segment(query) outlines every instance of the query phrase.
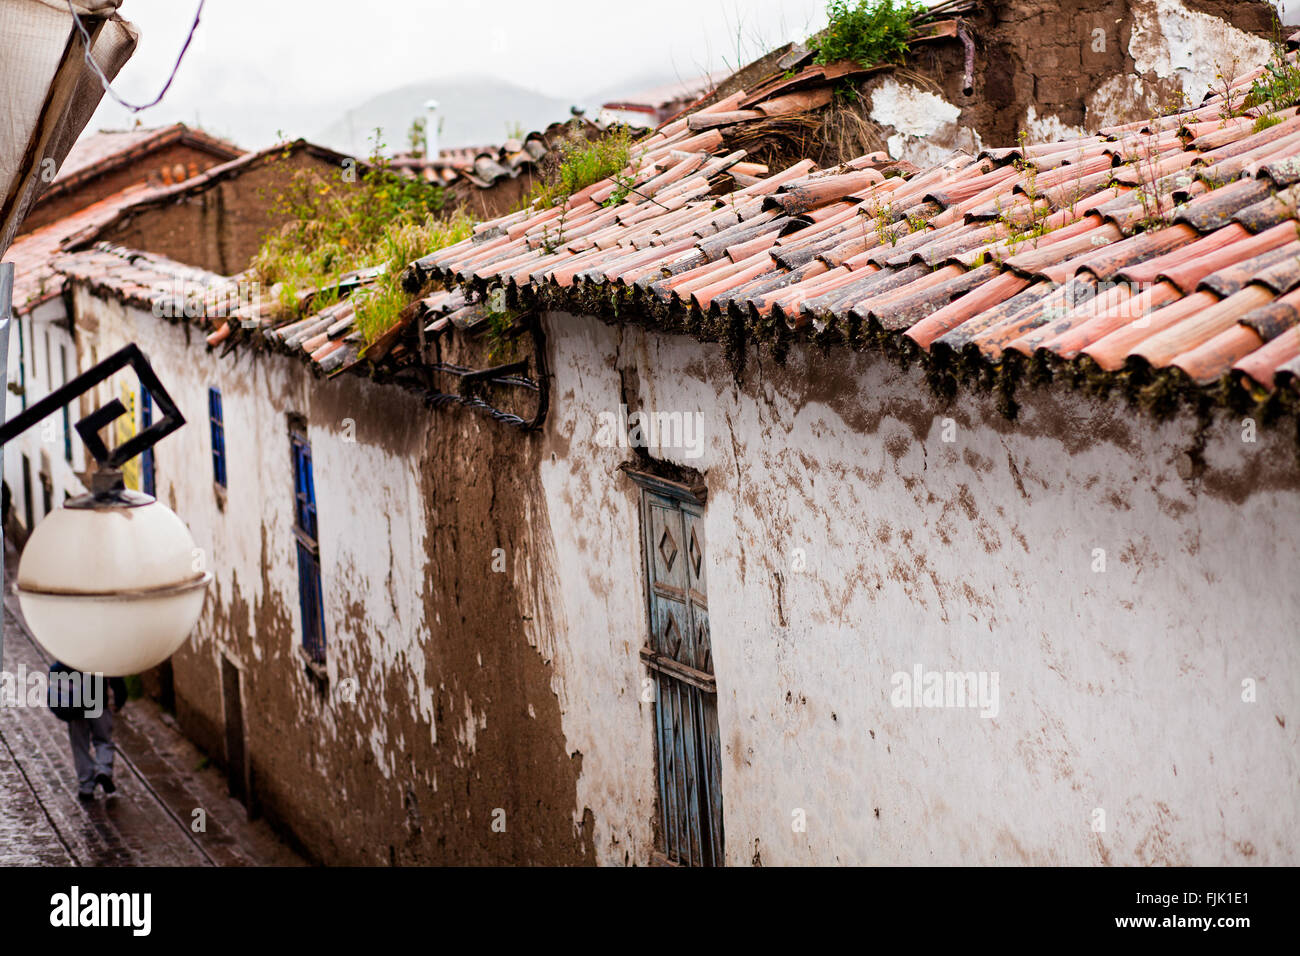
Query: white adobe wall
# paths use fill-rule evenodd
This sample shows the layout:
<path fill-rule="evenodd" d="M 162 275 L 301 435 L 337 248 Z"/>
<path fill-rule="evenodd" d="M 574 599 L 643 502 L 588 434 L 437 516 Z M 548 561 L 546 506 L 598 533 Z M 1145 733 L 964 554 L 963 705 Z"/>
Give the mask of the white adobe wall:
<path fill-rule="evenodd" d="M 710 609 L 718 686 L 727 854 L 730 864 L 831 862 L 1296 863 L 1300 670 L 1294 571 L 1300 498 L 1292 439 L 1261 430 L 1257 444 L 1242 444 L 1238 425 L 1220 422 L 1209 439 L 1205 477 L 1187 480 L 1188 424 L 1157 426 L 1117 402 L 1099 405 L 1062 390 L 1025 398 L 1021 423 L 1003 421 L 985 398 L 965 394 L 945 413 L 920 380 L 873 357 L 793 353 L 785 370 L 764 361 L 737 390 L 716 346 L 610 327 L 588 317 L 546 317 L 554 381 L 540 474 L 545 496 L 529 519 L 529 536 L 549 539 L 555 567 L 515 570 L 517 580 L 550 589 L 530 642 L 552 660 L 567 753 L 582 753 L 576 808 L 591 808 L 598 862 L 648 861 L 655 804 L 652 705 L 642 701 L 645 618 L 636 490 L 615 468 L 630 455 L 597 442 L 601 413 L 618 411 L 621 367 L 634 406 L 705 414 L 704 457 L 664 453 L 707 472 Z M 243 602 L 254 608 L 273 588 L 299 634 L 285 407 L 309 414 L 318 486 L 326 620 L 347 620 L 358 602 L 366 608 L 365 630 L 331 643 L 331 681 L 358 671 L 353 649 L 361 640 L 374 663 L 357 706 L 375 709 L 361 725 L 377 729 L 398 700 L 428 729 L 435 689 L 423 686 L 423 506 L 412 460 L 350 438 L 312 413 L 314 382 L 279 359 L 220 358 L 148 314 L 97 303 L 100 355 L 133 337 L 149 353 L 192 424 L 158 445 L 158 494 L 190 523 L 228 601 L 237 578 Z M 997 672 L 1000 713 L 992 720 L 965 709 L 898 709 L 890 705 L 891 674 L 924 669 Z M 371 754 L 375 774 L 402 776 L 399 739 L 342 740 L 330 708 L 315 705 L 304 677 L 288 688 L 320 746 Z M 231 483 L 225 514 L 212 491 L 206 412 L 209 384 L 222 388 Z M 201 654 L 241 653 L 217 642 L 205 623 L 191 641 Z M 296 648 L 252 640 L 243 667 Z M 1241 702 L 1241 680 L 1257 681 L 1257 702 Z M 261 554 L 262 526 L 285 553 Z M 1094 548 L 1106 549 L 1106 572 L 1093 572 Z M 483 703 L 468 701 L 467 738 Z M 944 414 L 952 416 L 955 442 L 942 441 Z M 1106 832 L 1092 831 L 1095 809 L 1105 810 Z M 257 487 L 237 486 L 253 461 Z M 807 831 L 792 829 L 794 811 L 803 811 Z M 374 515 L 399 518 L 380 530 Z"/>
<path fill-rule="evenodd" d="M 146 311 L 93 297 L 80 287 L 74 292 L 77 314 L 100 316 L 100 330 L 82 337 L 96 342 L 101 357 L 132 340 L 141 345 L 189 424 L 155 446 L 157 497 L 184 518 L 215 577 L 208 606 L 190 643 L 219 667 L 222 653 L 243 669 L 257 665 L 264 654 L 295 655 L 302 631 L 293 532 L 293 480 L 286 410 L 307 416 L 316 479 L 320 553 L 330 684 L 352 676 L 367 683 L 354 704 L 380 718 L 392 661 L 403 653 L 414 665 L 399 672 L 416 683 L 408 698 L 412 713 L 432 721 L 432 691 L 424 685 L 420 634 L 424 520 L 412 462 L 355 439 L 355 425 L 313 414 L 313 377 L 276 355 L 254 360 L 247 350 L 226 358 L 204 349 L 199 333 L 159 320 Z M 314 727 L 319 747 L 344 745 L 373 753 L 378 771 L 388 776 L 395 759 L 378 737 L 341 741 L 331 706 L 321 706 L 300 666 L 293 685 L 284 689 L 301 702 L 302 728 Z M 222 396 L 228 484 L 223 511 L 213 481 L 208 403 L 208 388 L 217 386 Z M 355 642 L 330 631 L 330 622 L 352 621 L 350 600 L 365 604 L 371 654 L 386 667 L 360 674 L 351 653 Z M 266 601 L 268 588 L 278 593 L 278 603 L 290 614 L 294 644 L 282 646 L 258 639 L 253 610 Z M 247 614 L 245 651 L 213 637 L 211 603 L 221 601 L 227 614 L 236 589 Z M 262 553 L 263 527 L 280 550 Z M 402 516 L 385 529 L 375 527 L 376 516 Z M 324 785 L 334 787 L 323 762 L 319 770 Z"/>
<path fill-rule="evenodd" d="M 573 516 L 554 530 L 566 630 L 555 637 L 563 662 L 566 738 L 585 754 L 579 799 L 596 809 L 598 851 L 609 851 L 611 833 L 648 851 L 654 782 L 649 706 L 636 704 L 637 648 L 646 640 L 636 492 L 614 469 L 628 454 L 597 444 L 599 414 L 618 410 L 621 366 L 641 408 L 704 413 L 707 442 L 700 460 L 670 450 L 664 456 L 706 471 L 709 602 L 717 677 L 728 863 L 815 863 L 1294 864 L 1298 859 L 1300 647 L 1295 579 L 1300 492 L 1292 437 L 1262 432 L 1256 444 L 1243 444 L 1239 422 L 1220 422 L 1209 436 L 1206 477 L 1188 480 L 1189 424 L 1158 425 L 1118 403 L 1098 404 L 1063 389 L 1025 399 L 1020 423 L 1002 420 L 988 399 L 965 393 L 944 413 L 920 380 L 873 357 L 792 352 L 787 369 L 750 367 L 745 389 L 734 388 L 717 346 L 605 326 L 594 319 L 555 314 L 546 318 L 555 382 L 543 479 L 550 514 Z M 926 669 L 997 672 L 1000 711 L 994 720 L 960 709 L 897 709 L 890 704 L 891 674 Z M 1256 681 L 1257 702 L 1242 702 L 1244 679 Z M 942 441 L 943 416 L 954 418 L 954 442 Z M 1105 572 L 1093 571 L 1097 548 L 1106 550 Z M 1092 829 L 1097 808 L 1105 811 L 1105 833 Z M 794 571 L 796 548 L 806 552 L 806 571 Z M 803 811 L 807 832 L 794 832 L 795 811 Z"/>
<path fill-rule="evenodd" d="M 23 387 L 28 408 L 78 374 L 80 369 L 75 343 L 67 328 L 64 301 L 57 297 L 38 306 L 29 313 L 16 316 L 11 327 L 6 398 L 6 421 L 23 412 L 24 398 L 13 389 Z M 25 454 L 30 462 L 34 517 L 38 523 L 45 515 L 40 478 L 42 470 L 51 477 L 53 506 L 58 507 L 64 499 L 85 492 L 77 473 L 84 468 L 84 450 L 75 426 L 81 415 L 75 402 L 69 409 L 72 450 L 71 463 L 65 457 L 64 433 L 62 413 L 58 411 L 7 444 L 4 449 L 4 478 L 13 496 L 13 506 L 20 521 L 25 522 L 22 458 Z M 66 368 L 61 366 L 66 354 Z"/>

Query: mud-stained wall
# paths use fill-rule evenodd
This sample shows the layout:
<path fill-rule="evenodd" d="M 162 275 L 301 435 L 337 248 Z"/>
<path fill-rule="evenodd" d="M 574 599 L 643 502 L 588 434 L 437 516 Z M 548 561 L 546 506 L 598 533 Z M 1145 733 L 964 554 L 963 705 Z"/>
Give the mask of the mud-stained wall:
<path fill-rule="evenodd" d="M 644 862 L 654 801 L 652 729 L 629 703 L 646 628 L 635 491 L 615 468 L 633 455 L 603 441 L 599 415 L 630 409 L 703 414 L 702 456 L 671 447 L 655 454 L 705 472 L 708 599 L 718 688 L 726 853 L 728 863 L 1294 864 L 1298 859 L 1300 668 L 1294 576 L 1300 545 L 1286 532 L 1300 517 L 1300 480 L 1293 438 L 1263 429 L 1247 444 L 1240 421 L 1218 419 L 1201 438 L 1187 419 L 1161 425 L 1117 402 L 1097 403 L 1060 386 L 1025 393 L 1019 422 L 1003 419 L 989 398 L 964 392 L 949 406 L 930 395 L 918 371 L 903 372 L 876 356 L 792 350 L 785 367 L 755 354 L 739 387 L 716 347 L 557 313 L 546 318 L 556 388 L 540 476 L 552 517 L 566 631 L 556 635 L 572 695 L 563 718 L 566 737 L 585 749 L 579 796 L 596 811 L 596 852 L 612 862 L 615 838 Z M 977 708 L 894 707 L 895 673 L 922 670 L 998 675 L 997 717 L 982 718 Z"/>
<path fill-rule="evenodd" d="M 549 598 L 558 588 L 546 503 L 536 476 L 542 442 L 455 408 L 432 413 L 410 394 L 359 380 L 320 381 L 292 358 L 242 351 L 224 357 L 206 351 L 198 334 L 77 290 L 79 325 L 92 325 L 101 355 L 128 338 L 140 342 L 189 422 L 156 447 L 157 495 L 186 521 L 216 578 L 196 633 L 173 660 L 177 718 L 218 763 L 226 759 L 222 657 L 239 668 L 253 807 L 296 838 L 310 856 L 330 864 L 594 863 L 592 802 L 581 802 L 577 784 L 585 756 L 564 734 L 565 686 L 552 635 L 563 631 Z M 305 415 L 313 450 L 327 644 L 327 685 L 309 674 L 302 659 L 288 414 Z M 228 478 L 224 494 L 212 483 L 207 387 L 222 391 Z"/>
<path fill-rule="evenodd" d="M 880 128 L 880 139 L 892 155 L 926 167 L 958 149 L 976 153 L 982 147 L 1013 146 L 1022 130 L 1033 141 L 1051 141 L 1083 135 L 1107 125 L 1146 119 L 1187 103 L 1198 105 L 1208 90 L 1222 88 L 1222 77 L 1241 79 L 1268 60 L 1273 27 L 1269 5 L 1261 0 L 1086 0 L 1048 5 L 1032 0 L 996 0 L 982 4 L 968 22 L 976 47 L 971 89 L 964 87 L 964 46 L 955 41 L 918 47 L 909 60 L 907 76 L 884 75 L 863 85 L 864 115 Z"/>

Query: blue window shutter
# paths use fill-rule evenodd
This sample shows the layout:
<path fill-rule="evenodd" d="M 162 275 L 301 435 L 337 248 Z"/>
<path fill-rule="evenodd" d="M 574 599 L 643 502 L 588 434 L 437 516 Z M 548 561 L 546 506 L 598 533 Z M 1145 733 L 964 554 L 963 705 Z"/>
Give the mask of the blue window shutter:
<path fill-rule="evenodd" d="M 294 517 L 299 576 L 300 607 L 303 627 L 302 644 L 310 659 L 318 663 L 324 663 L 326 650 L 319 548 L 317 540 L 317 518 L 311 450 L 309 440 L 304 435 L 292 430 L 290 436 L 290 448 L 294 481 Z"/>
<path fill-rule="evenodd" d="M 141 455 L 141 486 L 143 492 L 156 497 L 154 451 L 152 447 L 145 450 Z M 141 431 L 148 429 L 152 424 L 152 400 L 151 393 L 142 384 L 140 391 Z"/>
<path fill-rule="evenodd" d="M 703 507 L 643 488 L 643 547 L 647 576 L 649 639 L 641 655 L 656 680 L 656 748 L 660 820 L 660 839 L 665 856 L 672 862 L 685 865 L 721 865 L 724 861 L 720 745 L 708 615 Z"/>
<path fill-rule="evenodd" d="M 221 393 L 217 388 L 211 387 L 208 396 L 214 481 L 223 488 L 227 486 L 226 457 L 225 453 L 223 417 Z"/>

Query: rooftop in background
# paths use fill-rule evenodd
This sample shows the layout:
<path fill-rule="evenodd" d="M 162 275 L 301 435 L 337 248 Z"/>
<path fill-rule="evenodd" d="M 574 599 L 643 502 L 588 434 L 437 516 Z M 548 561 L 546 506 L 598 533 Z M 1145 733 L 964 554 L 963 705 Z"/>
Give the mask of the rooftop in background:
<path fill-rule="evenodd" d="M 31 210 L 22 227 L 27 232 L 31 232 L 134 184 L 167 185 L 185 180 L 215 165 L 241 156 L 244 151 L 236 146 L 179 122 L 165 127 L 99 132 L 85 135 L 73 146 L 63 164 Z"/>
<path fill-rule="evenodd" d="M 607 124 L 621 123 L 629 126 L 652 128 L 659 125 L 690 105 L 715 88 L 718 82 L 723 78 L 722 74 L 706 73 L 697 77 L 634 91 L 610 99 L 603 103 L 597 118 L 601 122 Z"/>
<path fill-rule="evenodd" d="M 52 262 L 65 240 L 110 221 L 124 207 L 135 201 L 157 194 L 159 188 L 143 183 L 136 183 L 53 222 L 18 236 L 4 257 L 16 266 L 13 299 L 14 314 L 21 315 L 60 295 L 64 284 L 63 276 L 52 268 Z"/>

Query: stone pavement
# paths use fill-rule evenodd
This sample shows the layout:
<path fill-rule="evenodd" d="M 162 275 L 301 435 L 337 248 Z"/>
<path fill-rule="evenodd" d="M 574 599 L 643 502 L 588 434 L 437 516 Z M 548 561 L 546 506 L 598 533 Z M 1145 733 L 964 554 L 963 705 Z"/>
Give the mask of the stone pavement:
<path fill-rule="evenodd" d="M 243 805 L 229 796 L 225 779 L 177 730 L 173 720 L 151 700 L 131 700 L 117 715 L 115 738 L 119 748 L 114 776 L 118 793 L 89 804 L 79 803 L 66 726 L 43 707 L 0 706 L 0 865 L 154 866 L 303 865 L 303 860 L 277 838 L 263 821 L 248 821 Z M 47 672 L 50 658 L 29 635 L 9 580 L 5 582 L 3 668 L 13 674 L 24 664 L 28 672 Z M 5 564 L 10 576 L 17 559 L 10 549 Z M 202 820 L 205 830 L 195 831 L 195 820 Z"/>

